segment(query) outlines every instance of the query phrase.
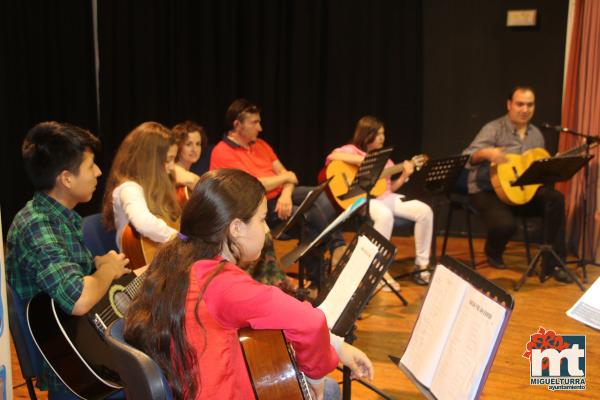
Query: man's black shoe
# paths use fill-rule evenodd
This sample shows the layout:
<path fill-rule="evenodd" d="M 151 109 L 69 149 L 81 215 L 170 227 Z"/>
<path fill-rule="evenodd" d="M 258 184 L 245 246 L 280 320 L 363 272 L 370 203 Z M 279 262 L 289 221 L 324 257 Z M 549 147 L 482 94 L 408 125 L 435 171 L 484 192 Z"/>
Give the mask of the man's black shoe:
<path fill-rule="evenodd" d="M 496 258 L 488 256 L 487 257 L 487 264 L 494 268 L 499 269 L 507 269 L 507 267 L 502 258 Z"/>
<path fill-rule="evenodd" d="M 572 283 L 573 281 L 569 275 L 561 268 L 557 267 L 555 267 L 553 273 L 554 279 L 559 282 L 566 283 Z"/>
<path fill-rule="evenodd" d="M 552 275 L 556 281 L 564 283 L 572 283 L 573 281 L 569 275 L 561 268 L 557 267 L 553 267 L 552 269 L 548 270 L 549 269 L 542 270 L 542 278 L 541 280 L 542 282 L 548 279 L 550 275 Z"/>

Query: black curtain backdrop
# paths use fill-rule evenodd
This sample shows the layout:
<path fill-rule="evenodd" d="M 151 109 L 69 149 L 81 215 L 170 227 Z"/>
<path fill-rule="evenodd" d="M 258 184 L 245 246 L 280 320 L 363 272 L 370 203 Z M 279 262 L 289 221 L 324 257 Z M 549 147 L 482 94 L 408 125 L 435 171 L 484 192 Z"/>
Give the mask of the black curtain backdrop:
<path fill-rule="evenodd" d="M 0 5 L 0 115 L 1 136 L 2 214 L 4 236 L 16 212 L 31 198 L 33 190 L 23 170 L 20 150 L 23 139 L 30 128 L 38 122 L 52 120 L 70 122 L 97 132 L 92 19 L 91 2 L 75 0 L 41 0 L 37 1 L 3 0 Z"/>
<path fill-rule="evenodd" d="M 421 72 L 420 37 L 421 13 L 419 0 L 366 2 L 355 0 L 333 1 L 298 1 L 276 0 L 248 1 L 225 0 L 211 1 L 160 1 L 129 2 L 104 0 L 99 3 L 99 31 L 101 74 L 101 105 L 100 132 L 106 147 L 114 151 L 124 136 L 136 125 L 146 120 L 155 120 L 170 126 L 184 119 L 193 119 L 205 126 L 213 143 L 220 139 L 224 131 L 224 114 L 229 104 L 237 97 L 245 97 L 262 107 L 263 137 L 273 146 L 285 166 L 295 171 L 303 184 L 314 184 L 327 152 L 350 140 L 356 120 L 365 114 L 374 114 L 386 122 L 387 142 L 397 147 L 395 157 L 399 160 L 418 151 L 420 146 Z M 105 152 L 106 161 L 114 155 Z"/>
<path fill-rule="evenodd" d="M 485 122 L 503 113 L 505 92 L 517 82 L 533 84 L 538 93 L 537 121 L 559 121 L 567 8 L 566 0 L 514 0 L 437 2 L 430 0 L 381 0 L 370 2 L 355 0 L 205 0 L 98 1 L 100 60 L 100 114 L 97 118 L 91 0 L 4 0 L 0 2 L 0 121 L 2 125 L 2 207 L 4 234 L 15 213 L 33 194 L 23 170 L 19 147 L 27 130 L 37 122 L 51 119 L 70 122 L 97 132 L 104 145 L 98 162 L 106 176 L 119 142 L 136 124 L 153 119 L 169 126 L 184 119 L 194 119 L 205 126 L 213 143 L 221 138 L 225 110 L 233 99 L 244 96 L 263 107 L 263 137 L 272 144 L 285 166 L 297 172 L 303 184 L 313 184 L 329 150 L 350 140 L 357 118 L 372 113 L 386 122 L 387 143 L 397 147 L 393 157 L 397 162 L 423 150 L 436 158 L 461 151 Z M 508 8 L 537 8 L 539 21 L 536 28 L 512 29 L 503 26 Z M 90 204 L 78 210 L 84 214 L 99 210 L 104 179 Z M 548 144 L 553 148 L 556 135 L 547 135 Z"/>

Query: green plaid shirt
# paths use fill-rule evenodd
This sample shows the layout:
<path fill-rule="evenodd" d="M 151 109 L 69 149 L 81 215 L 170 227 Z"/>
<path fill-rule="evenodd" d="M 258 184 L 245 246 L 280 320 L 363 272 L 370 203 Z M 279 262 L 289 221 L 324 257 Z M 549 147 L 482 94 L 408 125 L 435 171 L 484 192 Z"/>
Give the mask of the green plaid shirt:
<path fill-rule="evenodd" d="M 25 303 L 39 292 L 47 292 L 65 312 L 70 314 L 83 289 L 83 277 L 90 274 L 94 269 L 94 259 L 84 243 L 81 226 L 81 216 L 74 211 L 66 208 L 55 200 L 42 192 L 36 192 L 31 200 L 16 215 L 8 232 L 7 241 L 7 256 L 6 261 L 7 277 L 10 284 Z M 44 363 L 42 376 L 37 384 L 41 388 L 45 388 L 45 382 L 52 389 L 65 388 L 48 366 Z"/>

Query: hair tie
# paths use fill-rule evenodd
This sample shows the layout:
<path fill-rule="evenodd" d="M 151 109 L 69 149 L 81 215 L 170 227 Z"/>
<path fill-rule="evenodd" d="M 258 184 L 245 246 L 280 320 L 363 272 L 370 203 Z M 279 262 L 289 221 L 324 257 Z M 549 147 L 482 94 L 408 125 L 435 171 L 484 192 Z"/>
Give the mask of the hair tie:
<path fill-rule="evenodd" d="M 184 234 L 180 232 L 179 233 L 178 231 L 177 236 L 181 241 L 186 242 L 189 240 L 189 237 Z"/>

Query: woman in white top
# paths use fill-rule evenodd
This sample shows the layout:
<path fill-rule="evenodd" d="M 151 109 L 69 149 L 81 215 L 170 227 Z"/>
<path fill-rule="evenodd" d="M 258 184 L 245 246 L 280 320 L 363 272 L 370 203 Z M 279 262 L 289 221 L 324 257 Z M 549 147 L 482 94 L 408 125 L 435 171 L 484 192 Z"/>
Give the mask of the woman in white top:
<path fill-rule="evenodd" d="M 430 251 L 433 229 L 433 212 L 428 205 L 418 200 L 403 201 L 401 195 L 394 193 L 406 182 L 413 171 L 412 162 L 404 161 L 404 170 L 397 179 L 393 180 L 387 177 L 387 190 L 380 196 L 370 201 L 370 216 L 374 223 L 374 228 L 385 237 L 389 239 L 392 233 L 395 215 L 415 222 L 415 227 L 414 231 L 416 252 L 414 281 L 418 284 L 425 285 L 429 282 L 429 272 L 425 271 L 421 273 L 416 272 L 426 269 L 429 263 Z M 382 148 L 385 140 L 385 131 L 384 124 L 374 116 L 364 116 L 358 122 L 351 143 L 338 148 L 328 155 L 326 163 L 337 160 L 358 166 L 362 163 L 368 151 Z M 388 160 L 386 168 L 393 166 L 393 162 Z"/>
<path fill-rule="evenodd" d="M 106 186 L 103 205 L 103 221 L 107 228 L 115 228 L 117 243 L 121 249 L 121 237 L 127 224 L 131 224 L 139 234 L 157 243 L 166 242 L 178 232 L 181 209 L 176 199 L 175 182 L 172 176 L 178 148 L 170 130 L 161 124 L 154 122 L 144 122 L 128 134 L 117 151 Z"/>

